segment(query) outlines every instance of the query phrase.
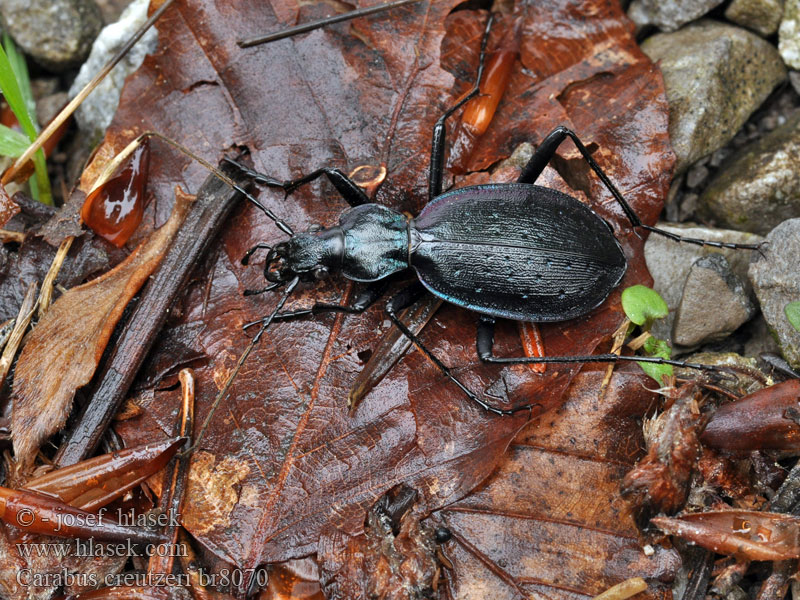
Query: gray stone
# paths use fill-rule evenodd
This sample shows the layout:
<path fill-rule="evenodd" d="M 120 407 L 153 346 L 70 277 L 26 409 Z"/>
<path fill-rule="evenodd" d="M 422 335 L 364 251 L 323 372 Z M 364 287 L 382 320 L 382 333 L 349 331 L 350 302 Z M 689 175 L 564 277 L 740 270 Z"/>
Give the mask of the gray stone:
<path fill-rule="evenodd" d="M 755 315 L 756 310 L 749 298 L 742 280 L 733 273 L 726 258 L 720 254 L 713 254 L 698 259 L 691 267 L 685 283 L 681 301 L 675 315 L 672 339 L 676 344 L 684 346 L 695 346 L 724 339 Z"/>
<path fill-rule="evenodd" d="M 786 70 L 776 49 L 762 38 L 739 27 L 704 20 L 673 33 L 658 34 L 649 38 L 642 44 L 642 48 L 651 59 L 659 62 L 663 75 L 670 109 L 669 130 L 672 145 L 677 157 L 676 173 L 680 173 L 697 160 L 710 154 L 730 141 L 752 113 L 786 77 Z"/>
<path fill-rule="evenodd" d="M 800 299 L 800 225 L 800 218 L 785 221 L 772 230 L 766 238 L 769 244 L 751 265 L 748 273 L 763 313 L 771 332 L 778 342 L 783 356 L 793 368 L 800 368 L 800 333 L 793 328 L 786 318 L 784 308 L 790 302 Z"/>
<path fill-rule="evenodd" d="M 102 27 L 102 16 L 94 0 L 3 0 L 0 4 L 0 16 L 5 29 L 25 53 L 47 68 L 56 71 L 62 71 L 80 64 L 89 53 L 92 43 Z"/>
<path fill-rule="evenodd" d="M 735 23 L 755 31 L 764 37 L 774 34 L 778 29 L 783 12 L 783 0 L 733 0 L 725 12 L 725 17 Z"/>
<path fill-rule="evenodd" d="M 700 196 L 698 209 L 700 216 L 713 221 L 717 226 L 747 231 L 764 235 L 786 219 L 800 217 L 800 179 L 796 176 L 800 169 L 800 110 L 784 124 L 758 140 L 740 149 L 735 157 L 722 168 Z"/>
<path fill-rule="evenodd" d="M 690 22 L 704 15 L 712 9 L 721 4 L 723 0 L 634 0 L 629 6 L 628 15 L 638 27 L 653 25 L 664 31 L 673 31 Z"/>
<path fill-rule="evenodd" d="M 120 93 L 126 77 L 140 66 L 148 53 L 155 50 L 157 43 L 157 31 L 152 27 L 137 43 L 87 98 L 76 111 L 75 116 L 80 129 L 95 143 L 101 138 L 112 119 L 119 103 Z M 75 96 L 129 38 L 147 19 L 148 0 L 134 0 L 123 13 L 118 22 L 105 27 L 97 38 L 88 59 L 81 69 L 69 92 L 71 97 Z"/>
<path fill-rule="evenodd" d="M 784 8 L 783 17 L 779 29 L 779 39 L 778 48 L 781 56 L 786 64 L 793 69 L 800 69 L 800 0 L 786 0 Z"/>
<path fill-rule="evenodd" d="M 653 327 L 653 334 L 662 339 L 671 339 L 674 317 L 683 295 L 683 288 L 692 265 L 700 257 L 718 253 L 726 258 L 733 272 L 743 283 L 746 291 L 750 295 L 751 289 L 747 275 L 749 262 L 753 253 L 748 251 L 712 248 L 683 243 L 679 244 L 662 236 L 650 234 L 644 248 L 645 260 L 654 281 L 653 287 L 665 300 L 670 310 L 669 315 L 664 319 L 657 321 Z M 755 234 L 704 227 L 689 223 L 679 224 L 659 223 L 658 227 L 681 236 L 712 241 L 755 244 L 759 243 L 763 238 Z"/>

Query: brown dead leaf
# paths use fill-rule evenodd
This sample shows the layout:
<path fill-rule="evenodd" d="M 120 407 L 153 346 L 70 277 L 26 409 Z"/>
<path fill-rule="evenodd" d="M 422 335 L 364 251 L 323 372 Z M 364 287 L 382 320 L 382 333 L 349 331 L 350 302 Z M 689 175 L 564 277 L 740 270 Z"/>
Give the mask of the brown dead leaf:
<path fill-rule="evenodd" d="M 656 546 L 652 555 L 647 555 L 640 544 L 637 527 L 618 488 L 624 474 L 642 452 L 643 441 L 640 419 L 654 404 L 657 397 L 646 389 L 648 378 L 640 372 L 616 371 L 603 398 L 596 397 L 605 372 L 599 370 L 583 372 L 574 379 L 565 405 L 529 424 L 517 437 L 493 476 L 467 497 L 437 512 L 434 517 L 452 531 L 455 538 L 443 548 L 454 564 L 454 572 L 448 583 L 452 598 L 568 598 L 591 597 L 630 577 L 644 576 L 651 584 L 643 598 L 669 598 L 668 586 L 680 562 L 676 552 Z"/>
<path fill-rule="evenodd" d="M 207 550 L 244 569 L 315 553 L 332 535 L 343 543 L 362 532 L 365 512 L 386 490 L 403 481 L 418 491 L 425 514 L 458 501 L 491 473 L 527 416 L 497 419 L 470 404 L 418 351 L 411 351 L 362 402 L 352 419 L 348 414 L 346 395 L 362 365 L 359 354 L 372 349 L 388 326 L 380 304 L 362 316 L 328 315 L 317 319 L 274 324 L 245 364 L 208 432 L 194 464 L 184 523 Z M 181 2 L 159 26 L 161 47 L 129 81 L 106 144 L 119 149 L 144 128 L 163 132 L 214 161 L 232 144 L 248 145 L 257 169 L 286 180 L 328 164 L 349 172 L 362 165 L 386 164 L 387 174 L 374 199 L 395 209 L 417 212 L 426 202 L 426 179 L 432 123 L 470 84 L 471 72 L 456 82 L 447 67 L 446 47 L 470 54 L 473 73 L 486 13 L 466 11 L 459 18 L 473 21 L 453 43 L 445 45 L 446 21 L 456 1 L 422 3 L 258 48 L 240 50 L 234 40 L 328 12 L 326 5 L 298 5 L 277 0 L 268 4 Z M 553 1 L 528 6 L 522 31 L 521 59 L 512 72 L 510 87 L 488 131 L 472 156 L 470 169 L 486 168 L 509 156 L 520 142 L 538 142 L 555 126 L 564 123 L 577 131 L 647 224 L 659 214 L 674 158 L 668 146 L 666 104 L 659 72 L 636 47 L 630 25 L 617 6 L 599 0 L 571 5 Z M 185 299 L 181 323 L 206 325 L 186 346 L 198 347 L 210 361 L 197 369 L 200 421 L 249 340 L 240 325 L 267 314 L 276 304 L 273 296 L 241 297 L 243 289 L 262 287 L 261 264 L 243 268 L 238 261 L 250 245 L 282 239 L 275 226 L 246 206 L 232 220 L 214 258 L 202 267 L 204 279 Z M 503 402 L 537 401 L 534 416 L 557 406 L 579 366 L 552 366 L 540 375 L 527 368 L 482 366 L 474 352 L 476 315 L 445 305 L 423 333 L 423 341 L 450 364 L 466 384 Z M 623 286 L 650 282 L 641 255 L 641 242 L 627 227 L 623 214 L 567 143 L 541 182 L 588 201 L 614 226 L 631 265 Z M 550 355 L 591 353 L 623 320 L 617 291 L 596 311 L 572 322 L 542 326 L 545 347 Z M 324 181 L 297 191 L 286 201 L 274 192 L 263 192 L 260 200 L 299 231 L 314 223 L 334 224 L 346 206 Z M 622 543 L 616 518 L 604 503 L 593 516 L 604 523 L 601 533 L 578 522 L 569 525 L 578 540 L 618 556 L 614 568 L 639 551 L 626 521 Z M 149 222 L 161 220 L 168 205 L 164 191 L 181 178 L 195 186 L 205 175 L 198 166 L 163 155 L 152 160 L 150 188 L 156 195 Z M 117 425 L 131 444 L 170 420 L 174 401 L 157 390 L 142 416 Z M 318 301 L 348 303 L 355 285 L 333 277 L 329 282 L 303 288 L 287 305 L 290 310 Z M 672 562 L 655 567 L 637 555 L 636 565 L 598 579 L 597 593 L 635 571 L 668 572 Z M 497 352 L 503 355 L 521 354 L 516 325 L 499 326 Z M 576 493 L 557 479 L 527 482 L 537 497 Z M 480 566 L 476 555 L 464 555 L 454 577 Z M 606 486 L 625 469 L 614 464 L 600 478 Z M 630 434 L 602 430 L 613 446 Z M 479 181 L 487 175 L 477 172 L 464 181 Z"/>
<path fill-rule="evenodd" d="M 57 300 L 29 335 L 17 364 L 14 383 L 13 440 L 16 460 L 25 468 L 31 465 L 41 443 L 64 425 L 76 390 L 90 381 L 112 332 L 126 305 L 158 265 L 189 208 L 193 197 L 185 195 L 176 188 L 176 202 L 173 214 L 164 226 L 114 269 L 86 284 L 71 289 Z"/>

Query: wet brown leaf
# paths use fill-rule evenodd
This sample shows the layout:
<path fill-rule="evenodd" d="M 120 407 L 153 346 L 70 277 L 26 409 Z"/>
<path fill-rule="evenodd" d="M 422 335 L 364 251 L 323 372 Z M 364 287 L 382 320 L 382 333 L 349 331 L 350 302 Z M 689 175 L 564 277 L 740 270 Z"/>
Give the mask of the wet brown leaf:
<path fill-rule="evenodd" d="M 12 418 L 13 440 L 16 460 L 26 468 L 30 466 L 42 441 L 61 428 L 66 420 L 76 389 L 89 382 L 115 326 L 128 302 L 157 267 L 190 206 L 191 197 L 178 193 L 174 211 L 168 222 L 144 244 L 140 246 L 120 265 L 89 283 L 71 289 L 57 300 L 28 336 L 16 368 L 14 384 L 14 408 Z"/>
<path fill-rule="evenodd" d="M 245 364 L 194 459 L 183 524 L 213 553 L 245 569 L 315 553 L 321 536 L 342 542 L 362 532 L 365 510 L 388 489 L 403 481 L 420 492 L 421 510 L 427 513 L 461 499 L 491 473 L 527 417 L 493 418 L 469 403 L 419 352 L 413 351 L 365 398 L 352 418 L 347 413 L 347 393 L 362 364 L 357 354 L 373 347 L 387 327 L 380 305 L 359 317 L 332 316 L 274 325 Z M 456 0 L 420 4 L 258 48 L 239 50 L 232 35 L 242 38 L 327 12 L 326 5 L 297 5 L 278 1 L 256 5 L 242 1 L 185 3 L 167 14 L 160 28 L 161 47 L 129 81 L 106 144 L 118 150 L 143 128 L 161 131 L 215 161 L 232 145 L 248 145 L 257 169 L 286 180 L 327 164 L 349 172 L 362 165 L 387 165 L 387 175 L 374 200 L 397 209 L 416 212 L 426 203 L 426 173 L 433 122 L 470 84 L 486 13 L 471 13 L 471 36 L 443 46 L 446 19 Z M 643 218 L 651 224 L 659 212 L 674 160 L 667 141 L 666 105 L 659 73 L 634 44 L 631 27 L 615 4 L 599 1 L 529 5 L 522 30 L 521 60 L 512 70 L 510 86 L 486 135 L 472 154 L 470 169 L 484 168 L 508 157 L 520 142 L 535 143 L 559 123 L 574 128 Z M 246 269 L 237 262 L 252 243 L 281 239 L 275 227 L 250 207 L 242 207 L 185 302 L 181 324 L 206 324 L 194 343 L 210 360 L 197 371 L 200 421 L 249 340 L 240 325 L 270 312 L 275 297 L 241 297 L 243 289 L 262 287 L 259 261 Z M 445 305 L 421 337 L 472 388 L 514 403 L 535 400 L 534 416 L 559 405 L 578 366 L 550 367 L 541 376 L 526 368 L 500 369 L 479 364 L 474 348 L 476 315 Z M 552 169 L 542 181 L 587 200 L 614 224 L 631 264 L 624 285 L 650 282 L 641 257 L 641 245 L 606 192 L 566 143 L 556 165 L 571 187 Z M 541 328 L 550 355 L 591 353 L 623 320 L 616 291 L 602 307 L 582 319 Z M 324 182 L 296 192 L 286 201 L 277 193 L 263 192 L 260 200 L 299 231 L 314 223 L 333 224 L 346 206 Z M 152 161 L 150 188 L 157 195 L 146 221 L 159 222 L 170 204 L 164 191 L 183 179 L 191 190 L 205 176 L 200 167 L 162 153 Z M 170 420 L 171 400 L 156 391 L 143 416 L 118 425 L 130 443 Z M 569 525 L 592 548 L 601 536 L 627 558 L 637 552 L 632 528 L 618 542 L 616 518 L 597 510 L 601 533 Z M 305 288 L 289 302 L 289 309 L 320 301 L 347 303 L 355 286 L 334 277 L 327 283 Z M 453 79 L 443 47 L 471 54 L 467 80 Z M 507 323 L 498 330 L 497 352 L 508 355 L 521 353 L 516 326 Z M 646 560 L 597 581 L 596 593 L 645 567 Z M 543 479 L 531 495 L 569 494 Z M 455 577 L 475 567 L 474 556 L 459 561 Z M 608 484 L 623 471 L 617 466 L 599 477 Z"/>
<path fill-rule="evenodd" d="M 643 441 L 640 416 L 653 408 L 656 396 L 647 390 L 648 378 L 640 372 L 616 371 L 605 394 L 599 399 L 597 392 L 605 371 L 587 371 L 575 377 L 564 405 L 528 425 L 517 437 L 492 477 L 465 498 L 435 514 L 454 534 L 454 539 L 443 548 L 455 567 L 452 579 L 448 578 L 452 598 L 582 598 L 593 596 L 628 578 L 642 576 L 651 584 L 644 598 L 669 598 L 670 592 L 667 585 L 680 563 L 676 552 L 655 545 L 653 555 L 646 556 L 639 541 L 638 529 L 620 492 L 620 480 L 642 452 Z"/>

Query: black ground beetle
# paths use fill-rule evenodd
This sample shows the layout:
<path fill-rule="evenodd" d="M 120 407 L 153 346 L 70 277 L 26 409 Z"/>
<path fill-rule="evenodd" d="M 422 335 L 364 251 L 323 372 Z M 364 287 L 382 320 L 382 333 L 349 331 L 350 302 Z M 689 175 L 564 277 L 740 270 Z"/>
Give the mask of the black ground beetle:
<path fill-rule="evenodd" d="M 758 249 L 757 245 L 711 242 L 683 237 L 643 224 L 573 131 L 563 126 L 555 128 L 538 147 L 515 183 L 481 185 L 442 192 L 447 118 L 478 93 L 492 20 L 490 16 L 483 37 L 477 79 L 471 91 L 438 119 L 434 127 L 428 179 L 429 202 L 418 216 L 411 219 L 391 209 L 371 202 L 362 189 L 338 169 L 325 167 L 293 181 L 281 181 L 236 164 L 258 183 L 287 192 L 325 175 L 352 208 L 342 214 L 337 227 L 315 227 L 305 233 L 297 233 L 266 209 L 262 209 L 290 239 L 273 246 L 261 243 L 250 249 L 241 261 L 245 264 L 256 249 L 268 250 L 263 274 L 271 284 L 251 295 L 286 286 L 278 305 L 269 316 L 246 326 L 261 324 L 255 343 L 271 322 L 331 312 L 361 313 L 384 294 L 389 276 L 412 267 L 420 279 L 388 300 L 385 310 L 394 324 L 457 386 L 482 408 L 500 416 L 530 409 L 530 404 L 505 409 L 491 405 L 467 388 L 398 318 L 399 311 L 416 301 L 427 290 L 444 300 L 480 314 L 476 349 L 482 362 L 505 364 L 568 363 L 635 361 L 717 370 L 709 366 L 659 358 L 604 354 L 587 356 L 497 357 L 492 354 L 496 318 L 538 322 L 570 320 L 597 308 L 618 285 L 626 272 L 627 261 L 610 225 L 583 203 L 567 194 L 533 184 L 567 136 L 622 208 L 632 227 L 639 228 L 682 242 L 716 247 Z M 298 283 L 319 280 L 337 272 L 354 281 L 370 283 L 350 306 L 318 303 L 301 311 L 279 312 Z"/>

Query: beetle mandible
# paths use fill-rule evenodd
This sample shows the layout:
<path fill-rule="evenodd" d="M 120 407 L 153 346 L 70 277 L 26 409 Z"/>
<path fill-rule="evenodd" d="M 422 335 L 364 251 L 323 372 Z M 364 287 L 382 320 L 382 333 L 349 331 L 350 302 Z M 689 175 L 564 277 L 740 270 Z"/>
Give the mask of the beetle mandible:
<path fill-rule="evenodd" d="M 387 300 L 386 311 L 392 322 L 466 395 L 485 410 L 500 416 L 531 409 L 531 403 L 504 409 L 490 404 L 463 384 L 398 318 L 399 311 L 415 302 L 426 290 L 444 300 L 480 314 L 476 350 L 482 362 L 504 364 L 571 363 L 635 361 L 714 370 L 718 367 L 660 358 L 604 354 L 585 356 L 497 357 L 492 351 L 496 318 L 535 322 L 566 321 L 587 313 L 600 305 L 619 284 L 626 271 L 627 261 L 610 225 L 585 204 L 562 192 L 534 184 L 563 141 L 570 137 L 584 159 L 622 209 L 632 228 L 641 229 L 681 242 L 725 248 L 758 250 L 758 245 L 714 242 L 680 236 L 643 223 L 574 132 L 563 125 L 555 128 L 536 149 L 515 183 L 472 186 L 442 192 L 447 119 L 479 92 L 492 16 L 488 18 L 482 41 L 478 71 L 473 88 L 439 118 L 434 126 L 428 176 L 428 203 L 414 219 L 371 201 L 363 190 L 338 168 L 323 167 L 295 180 L 282 181 L 234 163 L 259 184 L 282 189 L 287 193 L 324 175 L 351 207 L 341 215 L 338 226 L 314 228 L 297 234 L 283 221 L 267 214 L 290 238 L 273 246 L 262 243 L 251 248 L 241 260 L 245 265 L 256 250 L 268 250 L 263 271 L 269 286 L 245 293 L 255 294 L 286 287 L 276 307 L 268 317 L 245 326 L 261 325 L 255 343 L 273 321 L 300 318 L 327 312 L 362 313 L 383 295 L 390 275 L 413 268 L 419 280 Z M 304 309 L 279 312 L 299 282 L 314 282 L 335 273 L 367 285 L 350 306 L 320 303 Z"/>

